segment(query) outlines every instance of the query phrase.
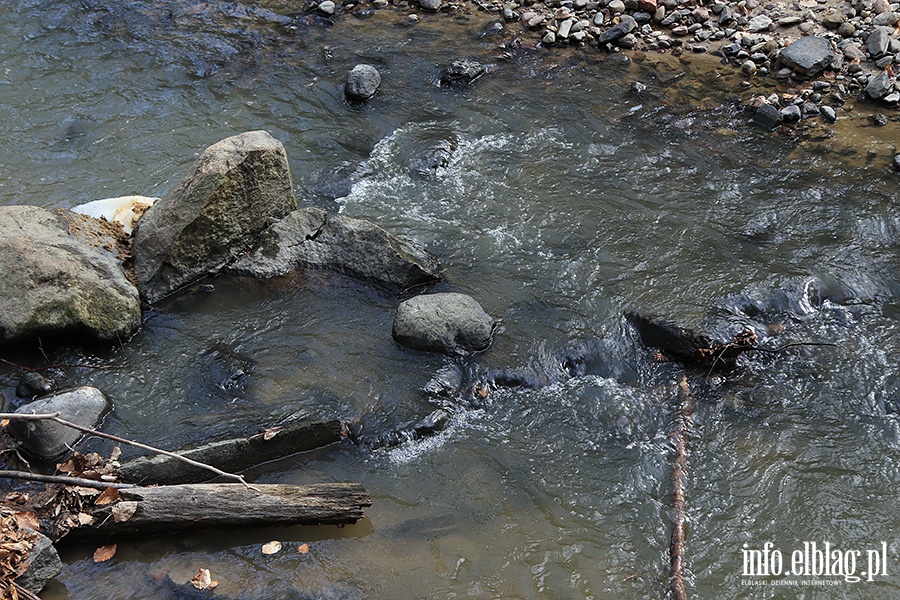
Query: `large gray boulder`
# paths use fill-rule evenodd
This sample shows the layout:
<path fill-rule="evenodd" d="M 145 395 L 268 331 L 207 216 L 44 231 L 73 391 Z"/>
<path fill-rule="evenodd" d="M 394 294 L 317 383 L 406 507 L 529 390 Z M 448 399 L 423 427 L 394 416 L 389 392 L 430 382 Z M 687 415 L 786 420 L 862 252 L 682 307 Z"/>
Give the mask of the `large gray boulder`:
<path fill-rule="evenodd" d="M 83 386 L 46 397 L 20 407 L 15 412 L 19 414 L 41 414 L 58 413 L 61 418 L 87 428 L 95 427 L 104 413 L 109 409 L 109 402 L 100 390 L 87 386 Z M 50 420 L 33 420 L 11 419 L 7 429 L 26 451 L 39 458 L 48 460 L 56 458 L 64 454 L 84 435 L 79 431 Z"/>
<path fill-rule="evenodd" d="M 439 293 L 417 296 L 403 302 L 398 307 L 393 326 L 393 336 L 397 342 L 414 349 L 452 354 L 460 354 L 483 350 L 489 346 L 496 323 L 472 296 L 456 293 Z"/>
<path fill-rule="evenodd" d="M 62 571 L 62 563 L 57 551 L 49 538 L 39 532 L 25 528 L 27 532 L 35 537 L 34 547 L 29 551 L 27 571 L 15 580 L 16 583 L 34 594 L 38 594 L 44 587 Z"/>
<path fill-rule="evenodd" d="M 808 77 L 814 77 L 826 69 L 830 68 L 838 58 L 832 47 L 831 42 L 825 38 L 816 36 L 802 37 L 781 50 L 779 56 L 782 64 Z"/>
<path fill-rule="evenodd" d="M 225 139 L 207 148 L 184 180 L 150 208 L 140 220 L 135 236 L 134 263 L 141 294 L 151 303 L 209 274 L 216 273 L 236 257 L 254 246 L 258 236 L 269 224 L 271 219 L 280 219 L 296 207 L 286 152 L 280 142 L 264 131 L 253 131 Z"/>
<path fill-rule="evenodd" d="M 141 313 L 137 289 L 127 280 L 118 257 L 119 249 L 115 226 L 89 217 L 62 210 L 52 212 L 33 206 L 0 206 L 0 342 L 11 342 L 43 336 L 83 336 L 102 341 L 114 341 L 128 338 L 139 326 Z"/>
<path fill-rule="evenodd" d="M 394 236 L 369 221 L 351 218 L 309 206 L 295 211 L 262 233 L 260 245 L 251 253 L 232 264 L 226 271 L 231 274 L 268 278 L 283 275 L 300 267 L 328 269 L 395 290 L 435 281 L 440 278 L 440 265 L 434 257 L 415 243 Z"/>

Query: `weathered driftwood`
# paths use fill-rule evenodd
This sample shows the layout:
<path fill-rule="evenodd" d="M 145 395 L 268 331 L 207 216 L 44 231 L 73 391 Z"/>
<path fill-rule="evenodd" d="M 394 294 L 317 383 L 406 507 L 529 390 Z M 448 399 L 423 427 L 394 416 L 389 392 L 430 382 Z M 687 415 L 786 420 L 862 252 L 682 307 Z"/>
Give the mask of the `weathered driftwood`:
<path fill-rule="evenodd" d="M 673 469 L 673 529 L 670 550 L 670 597 L 674 600 L 686 600 L 687 596 L 684 581 L 685 545 L 685 530 L 686 512 L 684 508 L 687 471 L 687 441 L 690 431 L 694 409 L 694 399 L 689 386 L 686 375 L 682 372 L 678 385 L 678 403 L 673 434 L 675 451 Z"/>
<path fill-rule="evenodd" d="M 334 443 L 342 439 L 341 422 L 337 420 L 325 421 L 303 421 L 277 428 L 272 428 L 253 436 L 218 441 L 188 450 L 179 451 L 177 455 L 228 471 L 240 471 L 267 462 Z M 125 482 L 164 485 L 207 481 L 214 476 L 209 470 L 197 467 L 166 455 L 159 455 L 150 457 L 141 457 L 125 463 L 118 470 Z"/>
<path fill-rule="evenodd" d="M 121 499 L 101 506 L 84 507 L 82 511 L 94 517 L 94 525 L 79 527 L 70 531 L 65 539 L 72 540 L 151 535 L 180 532 L 185 530 L 230 528 L 252 526 L 351 524 L 364 517 L 364 508 L 371 505 L 371 499 L 363 487 L 356 483 L 336 483 L 299 486 L 274 484 L 258 485 L 260 492 L 253 491 L 239 484 L 211 483 L 153 487 L 143 487 L 120 490 Z M 121 519 L 133 511 L 126 521 Z"/>

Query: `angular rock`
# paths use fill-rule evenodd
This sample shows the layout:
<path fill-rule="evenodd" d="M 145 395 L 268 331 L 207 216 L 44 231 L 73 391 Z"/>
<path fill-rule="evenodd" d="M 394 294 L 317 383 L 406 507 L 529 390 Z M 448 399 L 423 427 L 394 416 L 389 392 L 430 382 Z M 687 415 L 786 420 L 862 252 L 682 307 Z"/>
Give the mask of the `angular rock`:
<path fill-rule="evenodd" d="M 25 529 L 37 539 L 28 556 L 28 566 L 26 572 L 16 579 L 16 583 L 34 594 L 38 594 L 44 587 L 62 571 L 62 563 L 57 551 L 49 538 L 39 532 L 29 529 Z"/>
<path fill-rule="evenodd" d="M 783 122 L 783 117 L 779 109 L 772 105 L 764 102 L 757 109 L 751 120 L 751 123 L 763 129 L 772 130 L 779 126 Z"/>
<path fill-rule="evenodd" d="M 364 101 L 374 96 L 381 84 L 381 77 L 379 72 L 374 66 L 366 64 L 357 64 L 348 74 L 345 86 L 345 94 L 349 99 L 357 101 Z"/>
<path fill-rule="evenodd" d="M 395 290 L 402 290 L 413 286 L 436 281 L 440 278 L 440 266 L 437 260 L 416 244 L 392 235 L 369 221 L 354 219 L 313 207 L 296 210 L 266 231 L 262 236 L 260 245 L 251 253 L 230 266 L 227 273 L 267 278 L 283 275 L 300 267 L 328 269 Z"/>
<path fill-rule="evenodd" d="M 899 21 L 900 23 L 900 12 L 885 12 L 874 17 L 871 23 L 875 26 L 886 26 L 891 27 L 896 26 Z"/>
<path fill-rule="evenodd" d="M 765 15 L 758 15 L 749 20 L 747 24 L 748 31 L 755 32 L 767 31 L 773 22 L 771 18 Z"/>
<path fill-rule="evenodd" d="M 611 27 L 599 37 L 598 41 L 598 45 L 602 47 L 606 44 L 614 42 L 625 36 L 636 28 L 637 24 L 634 18 L 628 15 L 623 15 L 619 23 Z"/>
<path fill-rule="evenodd" d="M 835 54 L 830 43 L 826 38 L 815 36 L 802 37 L 780 51 L 780 59 L 783 64 L 807 76 L 812 77 L 831 67 L 835 59 Z"/>
<path fill-rule="evenodd" d="M 87 386 L 84 386 L 43 398 L 20 407 L 15 412 L 19 414 L 41 414 L 58 413 L 61 418 L 91 429 L 98 424 L 101 416 L 109 409 L 109 402 L 100 390 Z M 12 419 L 7 428 L 10 433 L 28 453 L 41 459 L 50 460 L 58 457 L 67 452 L 82 436 L 81 432 L 49 420 L 39 420 L 31 421 Z"/>
<path fill-rule="evenodd" d="M 831 123 L 835 123 L 837 119 L 836 112 L 832 107 L 828 106 L 820 106 L 820 113 L 822 117 L 826 122 Z"/>
<path fill-rule="evenodd" d="M 445 86 L 468 85 L 486 73 L 486 68 L 479 62 L 469 59 L 458 59 L 451 62 L 443 71 L 440 78 L 441 84 Z"/>
<path fill-rule="evenodd" d="M 143 215 L 135 235 L 134 262 L 141 292 L 148 302 L 154 302 L 203 277 L 217 272 L 255 244 L 258 235 L 269 225 L 270 219 L 280 219 L 296 207 L 286 153 L 281 143 L 265 131 L 254 131 L 227 138 L 207 148 L 196 163 L 191 173 Z"/>
<path fill-rule="evenodd" d="M 894 89 L 895 80 L 891 76 L 888 71 L 883 71 L 881 74 L 872 76 L 866 86 L 865 91 L 869 98 L 875 100 L 879 100 L 891 93 Z"/>
<path fill-rule="evenodd" d="M 782 117 L 783 121 L 787 123 L 795 123 L 801 120 L 802 115 L 800 107 L 796 105 L 790 105 L 780 110 Z"/>
<path fill-rule="evenodd" d="M 892 30 L 887 27 L 874 27 L 866 40 L 866 48 L 873 59 L 877 59 L 885 55 L 888 51 Z"/>
<path fill-rule="evenodd" d="M 140 325 L 140 304 L 136 289 L 127 279 L 117 256 L 121 231 L 104 222 L 64 210 L 51 211 L 31 206 L 0 206 L 0 342 L 10 342 L 44 336 L 80 336 L 102 341 L 126 340 Z"/>
<path fill-rule="evenodd" d="M 125 233 L 131 235 L 140 217 L 160 198 L 140 196 L 122 196 L 124 197 L 109 198 L 90 202 L 72 208 L 73 212 L 108 221 L 108 222 L 121 224 Z"/>
<path fill-rule="evenodd" d="M 398 307 L 393 326 L 393 337 L 399 343 L 414 349 L 452 354 L 460 354 L 482 350 L 489 346 L 496 323 L 471 296 L 457 293 L 439 293 L 413 297 L 401 303 Z"/>

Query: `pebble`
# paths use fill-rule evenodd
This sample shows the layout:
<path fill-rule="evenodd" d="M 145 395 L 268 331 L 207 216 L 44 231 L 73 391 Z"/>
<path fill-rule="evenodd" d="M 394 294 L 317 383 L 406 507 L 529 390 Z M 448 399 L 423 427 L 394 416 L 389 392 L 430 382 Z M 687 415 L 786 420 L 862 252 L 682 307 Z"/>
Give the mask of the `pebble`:
<path fill-rule="evenodd" d="M 318 11 L 323 15 L 327 16 L 331 16 L 334 14 L 336 7 L 335 3 L 331 0 L 325 0 L 317 6 Z"/>
<path fill-rule="evenodd" d="M 900 154 L 896 154 L 893 159 L 893 165 L 894 169 L 900 171 Z"/>
<path fill-rule="evenodd" d="M 752 32 L 768 31 L 769 28 L 773 23 L 772 19 L 766 15 L 758 15 L 749 20 L 746 27 Z"/>
<path fill-rule="evenodd" d="M 835 111 L 832 107 L 824 105 L 820 107 L 820 113 L 824 120 L 830 123 L 836 122 L 837 118 Z"/>

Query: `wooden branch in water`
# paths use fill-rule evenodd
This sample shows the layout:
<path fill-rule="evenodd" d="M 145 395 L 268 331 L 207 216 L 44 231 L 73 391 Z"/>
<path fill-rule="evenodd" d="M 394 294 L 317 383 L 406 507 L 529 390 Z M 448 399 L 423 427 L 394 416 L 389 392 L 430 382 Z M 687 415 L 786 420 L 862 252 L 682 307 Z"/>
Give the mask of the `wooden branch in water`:
<path fill-rule="evenodd" d="M 109 504 L 83 508 L 83 512 L 90 514 L 97 525 L 79 527 L 70 531 L 64 539 L 87 539 L 152 535 L 178 532 L 193 529 L 226 529 L 248 526 L 351 524 L 364 517 L 364 508 L 373 504 L 364 487 L 356 483 L 336 483 L 299 486 L 274 484 L 259 485 L 259 492 L 255 493 L 238 484 L 213 483 L 150 487 L 137 487 L 121 491 L 121 500 Z M 132 515 L 123 520 L 123 515 Z"/>
<path fill-rule="evenodd" d="M 686 374 L 682 372 L 678 385 L 677 393 L 679 401 L 673 434 L 675 449 L 673 469 L 673 529 L 670 550 L 670 591 L 672 600 L 686 600 L 687 596 L 684 581 L 685 549 L 685 523 L 686 519 L 685 502 L 685 495 L 687 471 L 687 439 L 690 433 L 695 402 L 688 383 Z"/>

